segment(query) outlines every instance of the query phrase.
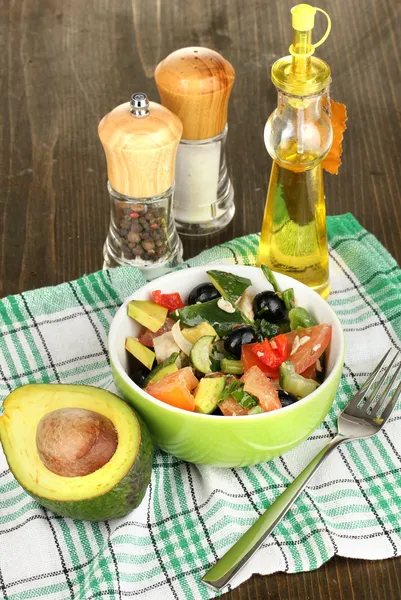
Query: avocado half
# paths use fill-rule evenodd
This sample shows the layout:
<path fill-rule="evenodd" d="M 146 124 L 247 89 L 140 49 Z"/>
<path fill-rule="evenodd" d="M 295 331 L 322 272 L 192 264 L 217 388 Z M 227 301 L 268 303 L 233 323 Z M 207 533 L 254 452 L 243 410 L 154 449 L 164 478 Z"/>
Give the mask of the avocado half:
<path fill-rule="evenodd" d="M 44 507 L 61 516 L 92 521 L 108 520 L 125 516 L 141 503 L 150 480 L 154 448 L 147 427 L 137 414 L 117 396 L 107 391 L 92 386 L 53 384 L 28 384 L 13 391 L 4 401 L 4 414 L 0 419 L 0 438 L 10 470 L 21 486 Z M 116 448 L 110 459 L 103 466 L 83 476 L 62 476 L 46 467 L 38 451 L 37 438 L 38 426 L 52 413 L 61 409 L 79 409 L 100 415 L 99 419 L 111 423 L 117 435 Z M 68 454 L 68 439 L 57 442 L 64 445 Z"/>

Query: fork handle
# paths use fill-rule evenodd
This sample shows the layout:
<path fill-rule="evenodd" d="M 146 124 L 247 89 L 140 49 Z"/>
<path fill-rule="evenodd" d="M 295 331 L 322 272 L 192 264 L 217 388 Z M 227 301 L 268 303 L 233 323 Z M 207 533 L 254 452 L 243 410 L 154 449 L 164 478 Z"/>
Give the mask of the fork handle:
<path fill-rule="evenodd" d="M 266 538 L 281 521 L 327 456 L 341 443 L 348 440 L 345 436 L 337 435 L 317 455 L 310 463 L 286 489 L 276 501 L 268 508 L 264 512 L 236 543 L 220 558 L 214 566 L 209 569 L 201 580 L 215 591 L 221 591 L 250 559 Z"/>

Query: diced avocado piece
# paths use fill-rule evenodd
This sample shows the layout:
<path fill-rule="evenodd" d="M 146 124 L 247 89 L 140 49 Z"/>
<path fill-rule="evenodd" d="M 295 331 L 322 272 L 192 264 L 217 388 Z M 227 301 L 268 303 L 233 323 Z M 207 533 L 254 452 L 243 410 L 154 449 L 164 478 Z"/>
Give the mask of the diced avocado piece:
<path fill-rule="evenodd" d="M 179 356 L 179 352 L 174 352 L 174 353 L 153 369 L 149 375 L 146 379 L 143 387 L 145 387 L 150 383 L 155 383 L 159 381 L 168 375 L 179 370 L 176 362 Z"/>
<path fill-rule="evenodd" d="M 282 389 L 294 395 L 298 398 L 304 398 L 318 388 L 320 384 L 314 380 L 306 378 L 301 375 L 296 373 L 292 362 L 288 360 L 282 363 L 280 367 L 280 377 L 279 382 Z"/>
<path fill-rule="evenodd" d="M 194 396 L 195 400 L 195 412 L 206 414 L 212 413 L 216 409 L 220 396 L 225 388 L 225 377 L 213 377 L 209 378 L 205 378 L 201 379 Z"/>
<path fill-rule="evenodd" d="M 214 270 L 209 270 L 207 274 L 214 286 L 223 297 L 233 304 L 235 304 L 247 288 L 251 285 L 251 281 L 247 278 L 240 277 L 229 272 Z"/>
<path fill-rule="evenodd" d="M 249 323 L 249 321 L 237 307 L 233 313 L 229 313 L 219 308 L 218 303 L 220 299 L 216 299 L 206 302 L 188 306 L 177 310 L 169 315 L 175 320 L 180 319 L 181 325 L 185 327 L 194 327 L 205 321 L 211 325 L 220 337 L 226 336 L 232 329 L 234 325 L 238 324 Z"/>
<path fill-rule="evenodd" d="M 19 484 L 36 500 L 46 508 L 61 516 L 92 521 L 100 521 L 124 517 L 141 503 L 150 480 L 153 455 L 153 445 L 147 427 L 131 407 L 111 392 L 91 386 L 55 384 L 28 384 L 15 389 L 4 401 L 4 414 L 0 419 L 0 438 L 9 467 Z M 95 443 L 88 454 L 88 444 L 99 438 L 106 443 Z M 63 435 L 57 436 L 57 431 L 62 431 Z"/>
<path fill-rule="evenodd" d="M 210 354 L 212 350 L 212 345 L 214 340 L 214 336 L 203 336 L 196 342 L 192 348 L 190 357 L 194 368 L 202 373 L 207 374 L 212 372 Z"/>
<path fill-rule="evenodd" d="M 182 334 L 190 343 L 195 344 L 201 337 L 206 336 L 214 336 L 217 340 L 218 338 L 217 334 L 215 330 L 208 322 L 203 322 L 198 325 L 194 327 L 184 328 L 181 332 Z"/>
<path fill-rule="evenodd" d="M 125 346 L 126 350 L 136 358 L 145 366 L 150 370 L 152 366 L 155 359 L 155 353 L 149 348 L 140 343 L 136 338 L 128 337 Z"/>
<path fill-rule="evenodd" d="M 132 300 L 128 305 L 128 315 L 146 328 L 155 333 L 163 326 L 166 320 L 168 312 L 168 309 L 157 304 L 151 301 L 143 300 Z"/>

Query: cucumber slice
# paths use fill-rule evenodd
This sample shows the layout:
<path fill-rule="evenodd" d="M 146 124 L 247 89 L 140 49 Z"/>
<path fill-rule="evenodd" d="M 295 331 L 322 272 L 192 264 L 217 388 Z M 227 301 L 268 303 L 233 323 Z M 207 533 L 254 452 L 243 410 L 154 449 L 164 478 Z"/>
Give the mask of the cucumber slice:
<path fill-rule="evenodd" d="M 210 356 L 214 339 L 214 336 L 203 336 L 195 343 L 191 351 L 191 356 L 190 354 L 191 361 L 195 369 L 204 374 L 212 373 L 212 368 Z"/>
<path fill-rule="evenodd" d="M 151 371 L 147 378 L 145 379 L 143 388 L 145 387 L 150 383 L 155 383 L 159 381 L 168 375 L 179 370 L 178 369 L 176 362 L 179 356 L 179 352 L 175 352 L 166 359 Z"/>
<path fill-rule="evenodd" d="M 260 405 L 257 405 L 250 409 L 248 413 L 249 415 L 260 414 L 264 412 Z"/>
<path fill-rule="evenodd" d="M 282 389 L 294 395 L 298 398 L 304 398 L 318 388 L 320 384 L 312 379 L 308 379 L 296 373 L 293 365 L 291 361 L 285 361 L 280 367 L 280 385 Z"/>
<path fill-rule="evenodd" d="M 216 377 L 214 378 L 205 378 L 201 379 L 195 393 L 195 411 L 204 414 L 210 414 L 216 409 L 219 400 L 225 386 L 225 377 Z"/>
<path fill-rule="evenodd" d="M 214 286 L 222 296 L 234 305 L 244 292 L 252 283 L 248 278 L 244 278 L 229 272 L 214 270 L 209 270 L 207 274 Z"/>

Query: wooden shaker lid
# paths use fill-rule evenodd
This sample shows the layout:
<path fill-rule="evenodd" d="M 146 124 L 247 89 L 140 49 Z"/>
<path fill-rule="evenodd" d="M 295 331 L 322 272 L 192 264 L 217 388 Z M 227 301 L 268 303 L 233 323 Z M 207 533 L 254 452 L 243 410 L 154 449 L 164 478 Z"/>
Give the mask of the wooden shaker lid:
<path fill-rule="evenodd" d="M 108 178 L 112 188 L 121 194 L 139 198 L 156 196 L 165 192 L 173 185 L 175 176 L 175 160 L 177 148 L 182 134 L 182 125 L 178 117 L 172 113 L 165 107 L 153 102 L 149 102 L 145 94 L 139 93 L 133 95 L 130 102 L 119 105 L 104 117 L 100 122 L 98 128 L 98 133 L 106 155 Z"/>
<path fill-rule="evenodd" d="M 155 71 L 155 79 L 162 102 L 165 106 L 180 118 L 183 124 L 183 139 L 192 140 L 198 140 L 211 138 L 222 132 L 227 122 L 228 101 L 235 78 L 235 71 L 231 64 L 215 51 L 207 48 L 199 47 L 189 47 L 175 51 L 160 62 Z"/>

